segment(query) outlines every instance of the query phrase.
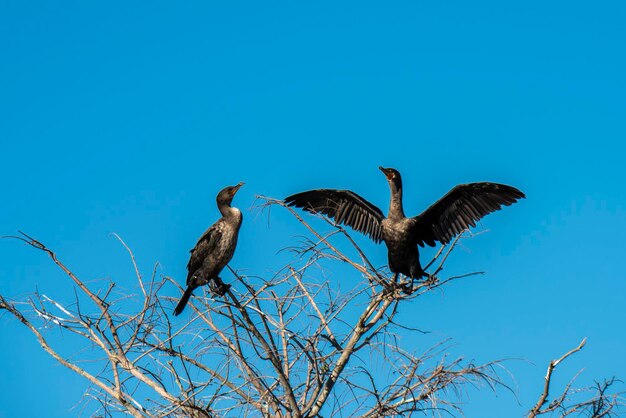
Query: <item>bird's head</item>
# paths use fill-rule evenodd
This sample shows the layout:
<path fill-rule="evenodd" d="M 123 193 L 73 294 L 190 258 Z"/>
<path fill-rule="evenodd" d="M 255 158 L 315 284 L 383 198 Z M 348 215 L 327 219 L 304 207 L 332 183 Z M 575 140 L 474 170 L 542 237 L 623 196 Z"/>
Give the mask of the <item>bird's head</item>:
<path fill-rule="evenodd" d="M 218 206 L 225 204 L 230 205 L 234 197 L 237 192 L 245 183 L 241 182 L 234 186 L 228 186 L 223 189 L 219 192 L 217 196 L 217 200 Z"/>
<path fill-rule="evenodd" d="M 385 168 L 381 166 L 379 166 L 379 170 L 383 172 L 383 173 L 386 177 L 390 185 L 391 186 L 397 190 L 401 189 L 402 187 L 402 181 L 400 173 L 396 170 L 392 168 Z"/>

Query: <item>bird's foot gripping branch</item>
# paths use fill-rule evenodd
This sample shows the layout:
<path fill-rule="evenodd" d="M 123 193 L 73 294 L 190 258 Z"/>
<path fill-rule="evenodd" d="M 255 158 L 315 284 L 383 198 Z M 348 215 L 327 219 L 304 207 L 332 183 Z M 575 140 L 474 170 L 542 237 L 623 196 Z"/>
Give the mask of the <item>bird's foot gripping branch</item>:
<path fill-rule="evenodd" d="M 215 279 L 210 280 L 209 285 L 210 292 L 216 296 L 220 297 L 224 296 L 231 287 L 231 285 L 229 284 L 224 283 L 224 282 L 221 277 L 217 276 L 219 277 L 213 278 Z"/>

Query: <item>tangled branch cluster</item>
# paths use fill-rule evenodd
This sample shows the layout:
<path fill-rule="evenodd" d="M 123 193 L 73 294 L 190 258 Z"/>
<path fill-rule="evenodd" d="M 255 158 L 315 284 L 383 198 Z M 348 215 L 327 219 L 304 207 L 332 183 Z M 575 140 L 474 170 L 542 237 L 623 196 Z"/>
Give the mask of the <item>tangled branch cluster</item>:
<path fill-rule="evenodd" d="M 455 394 L 467 384 L 491 387 L 506 386 L 497 373 L 499 361 L 477 365 L 460 358 L 448 359 L 444 342 L 421 353 L 404 348 L 395 335 L 419 331 L 395 323 L 398 306 L 459 278 L 481 273 L 445 278 L 437 278 L 459 238 L 448 246 L 441 247 L 429 264 L 434 272 L 427 281 L 394 283 L 389 274 L 376 269 L 346 231 L 333 225 L 329 233 L 320 233 L 280 201 L 264 198 L 264 207 L 279 205 L 288 210 L 309 232 L 308 239 L 293 250 L 296 258 L 270 278 L 246 277 L 231 269 L 236 281 L 223 298 L 196 297 L 190 305 L 192 313 L 184 323 L 174 322 L 169 313 L 176 299 L 163 295 L 166 288 L 179 285 L 168 277 L 157 278 L 156 267 L 148 279 L 141 274 L 130 249 L 124 244 L 135 270 L 139 298 L 117 295 L 114 283 L 89 283 L 79 278 L 45 245 L 26 234 L 16 238 L 47 254 L 77 287 L 73 303 L 64 304 L 38 292 L 26 302 L 13 302 L 0 295 L 0 308 L 14 316 L 34 334 L 44 350 L 65 366 L 91 382 L 86 396 L 99 404 L 96 414 L 102 417 L 122 413 L 138 417 L 183 416 L 188 417 L 252 416 L 283 417 L 308 417 L 336 415 L 372 417 L 409 415 L 418 411 L 462 411 Z M 565 407 L 569 386 L 560 398 L 548 404 L 549 374 L 565 356 L 550 368 L 544 392 L 529 417 L 559 410 L 565 415 L 587 411 L 593 416 L 608 416 L 620 402 L 619 396 L 607 394 L 613 381 L 604 382 L 592 399 Z M 346 291 L 338 290 L 331 279 L 318 279 L 322 264 L 335 262 L 349 265 L 353 276 L 345 280 L 359 284 Z M 76 338 L 59 345 L 51 343 L 50 330 L 59 330 Z M 343 240 L 353 249 L 354 257 L 339 249 L 336 240 Z M 374 373 L 369 364 L 384 364 L 387 374 Z"/>

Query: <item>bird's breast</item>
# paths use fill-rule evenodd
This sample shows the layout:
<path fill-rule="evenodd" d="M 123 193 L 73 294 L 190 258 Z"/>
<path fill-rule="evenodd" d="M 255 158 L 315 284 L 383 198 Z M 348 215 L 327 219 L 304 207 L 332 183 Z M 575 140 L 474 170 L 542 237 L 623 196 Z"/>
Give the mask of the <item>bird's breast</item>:
<path fill-rule="evenodd" d="M 231 223 L 225 225 L 222 230 L 222 237 L 221 241 L 224 246 L 227 247 L 235 246 L 237 241 L 240 227 L 240 223 Z"/>
<path fill-rule="evenodd" d="M 221 269 L 231 260 L 234 254 L 237 244 L 239 228 L 239 225 L 235 224 L 226 224 L 222 226 L 221 233 L 221 237 L 218 243 L 216 243 L 215 253 L 213 255 L 215 258 L 215 264 L 217 268 Z"/>
<path fill-rule="evenodd" d="M 387 218 L 382 221 L 381 225 L 384 239 L 388 246 L 391 244 L 409 244 L 412 240 L 412 236 L 410 228 L 411 226 L 410 218 L 406 218 L 399 220 L 391 220 Z"/>

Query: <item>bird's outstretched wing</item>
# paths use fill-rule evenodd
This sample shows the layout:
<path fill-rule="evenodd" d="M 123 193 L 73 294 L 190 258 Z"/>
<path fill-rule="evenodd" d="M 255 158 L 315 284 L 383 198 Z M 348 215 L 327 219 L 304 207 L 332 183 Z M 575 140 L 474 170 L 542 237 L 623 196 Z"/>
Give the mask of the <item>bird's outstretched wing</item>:
<path fill-rule="evenodd" d="M 436 241 L 446 244 L 451 241 L 453 237 L 470 227 L 474 227 L 476 222 L 489 213 L 499 210 L 503 205 L 508 206 L 526 196 L 521 191 L 513 187 L 501 184 L 485 182 L 462 184 L 455 187 L 421 214 L 413 218 L 413 235 L 420 247 L 426 245 L 434 246 Z"/>
<path fill-rule="evenodd" d="M 295 194 L 290 196 L 285 199 L 285 203 L 289 206 L 297 207 L 313 213 L 321 213 L 333 219 L 339 224 L 344 224 L 368 236 L 378 244 L 382 241 L 381 221 L 384 219 L 384 215 L 380 209 L 353 192 L 345 190 L 323 189 L 318 189 Z"/>
<path fill-rule="evenodd" d="M 215 248 L 222 234 L 222 228 L 219 228 L 219 221 L 218 221 L 206 230 L 200 238 L 194 248 L 190 250 L 191 255 L 187 267 L 188 272 L 187 281 L 187 285 L 195 272 L 202 266 L 205 259 Z"/>

